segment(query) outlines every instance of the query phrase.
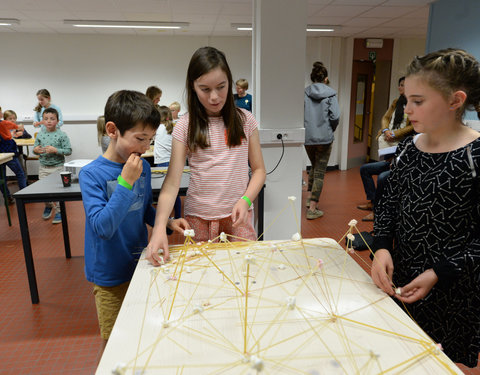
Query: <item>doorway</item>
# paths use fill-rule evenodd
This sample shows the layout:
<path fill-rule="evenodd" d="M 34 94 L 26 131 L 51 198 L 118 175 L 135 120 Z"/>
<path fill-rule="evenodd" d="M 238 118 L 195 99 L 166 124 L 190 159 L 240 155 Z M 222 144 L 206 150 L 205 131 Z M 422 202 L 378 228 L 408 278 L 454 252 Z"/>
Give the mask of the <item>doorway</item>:
<path fill-rule="evenodd" d="M 350 125 L 348 145 L 348 169 L 365 163 L 366 157 L 369 153 L 369 139 L 371 135 L 372 107 L 372 102 L 374 86 L 373 86 L 375 67 L 373 61 L 363 61 L 355 60 L 353 63 L 350 110 Z"/>

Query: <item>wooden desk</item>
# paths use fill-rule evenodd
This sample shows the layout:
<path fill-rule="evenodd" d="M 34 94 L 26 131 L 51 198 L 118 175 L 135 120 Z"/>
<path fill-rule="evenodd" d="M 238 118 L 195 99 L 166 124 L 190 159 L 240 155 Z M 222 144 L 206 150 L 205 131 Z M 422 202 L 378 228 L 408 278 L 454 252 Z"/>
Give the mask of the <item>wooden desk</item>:
<path fill-rule="evenodd" d="M 154 145 L 150 145 L 149 151 L 148 149 L 144 154 L 141 155 L 141 157 L 146 158 L 150 158 L 154 157 Z"/>
<path fill-rule="evenodd" d="M 18 146 L 33 146 L 35 141 L 35 139 L 33 138 L 27 138 L 29 139 L 21 138 L 13 138 L 17 145 Z"/>
<path fill-rule="evenodd" d="M 28 178 L 27 165 L 27 161 L 29 157 L 29 146 L 33 147 L 35 142 L 35 138 L 32 137 L 32 138 L 25 139 L 27 138 L 14 138 L 14 140 L 18 147 L 19 151 L 19 156 L 23 165 L 25 172 L 27 180 Z M 26 148 L 26 154 L 23 153 L 23 149 L 24 145 Z"/>
<path fill-rule="evenodd" d="M 323 238 L 296 241 L 275 241 L 193 245 L 171 247 L 172 264 L 155 269 L 142 256 L 137 266 L 114 327 L 96 372 L 100 375 L 113 373 L 114 368 L 123 367 L 123 374 L 278 374 L 431 374 L 440 375 L 463 374 L 460 370 L 391 298 L 374 285 L 370 277 L 335 240 Z"/>

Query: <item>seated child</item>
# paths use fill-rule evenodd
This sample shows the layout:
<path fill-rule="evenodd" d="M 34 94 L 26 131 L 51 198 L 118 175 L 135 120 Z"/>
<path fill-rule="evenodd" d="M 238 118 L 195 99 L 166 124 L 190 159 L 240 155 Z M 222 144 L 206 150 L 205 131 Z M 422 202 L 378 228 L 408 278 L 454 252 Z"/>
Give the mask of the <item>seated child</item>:
<path fill-rule="evenodd" d="M 8 117 L 9 120 L 0 120 L 0 152 L 5 153 L 14 153 L 14 157 L 9 161 L 0 165 L 2 177 L 6 175 L 6 167 L 8 166 L 11 171 L 16 175 L 19 187 L 20 190 L 26 187 L 27 183 L 25 174 L 18 157 L 19 155 L 18 149 L 13 137 L 18 134 L 21 134 L 23 127 L 18 126 L 15 122 L 11 121 L 11 117 Z M 14 200 L 7 186 L 6 187 L 7 199 L 9 204 L 13 204 Z M 2 113 L 1 106 L 0 109 L 0 118 L 5 117 Z"/>
<path fill-rule="evenodd" d="M 148 242 L 147 224 L 153 227 L 155 218 L 155 210 L 152 205 L 151 172 L 149 163 L 139 156 L 147 150 L 160 122 L 160 115 L 153 102 L 140 92 L 123 90 L 116 92 L 109 97 L 105 107 L 105 126 L 110 142 L 105 153 L 81 169 L 79 179 L 86 217 L 85 232 L 85 271 L 87 280 L 94 284 L 93 291 L 95 298 L 101 335 L 104 340 L 108 340 L 138 260 L 142 251 Z M 168 227 L 181 232 L 189 227 L 184 219 L 169 220 Z"/>
<path fill-rule="evenodd" d="M 33 152 L 39 156 L 39 179 L 44 178 L 55 172 L 59 172 L 64 171 L 65 155 L 71 155 L 72 151 L 69 138 L 66 133 L 57 128 L 58 118 L 58 113 L 56 109 L 52 108 L 46 108 L 43 113 L 43 118 L 42 122 L 45 127 L 45 131 L 40 131 L 35 139 Z M 55 215 L 51 223 L 57 224 L 62 222 L 61 218 L 60 209 L 58 202 L 46 202 L 44 211 L 42 216 L 44 220 L 48 220 L 52 214 L 54 208 Z"/>

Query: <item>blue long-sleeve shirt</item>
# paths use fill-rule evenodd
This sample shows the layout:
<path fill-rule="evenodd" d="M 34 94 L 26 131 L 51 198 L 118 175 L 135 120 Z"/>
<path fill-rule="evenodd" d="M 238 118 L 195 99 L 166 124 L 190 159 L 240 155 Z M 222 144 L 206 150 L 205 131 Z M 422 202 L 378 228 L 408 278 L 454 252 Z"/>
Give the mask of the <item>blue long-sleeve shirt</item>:
<path fill-rule="evenodd" d="M 115 286 L 131 280 L 138 260 L 144 247 L 148 244 L 148 233 L 146 223 L 153 227 L 155 218 L 155 210 L 152 205 L 151 173 L 149 164 L 143 159 L 143 170 L 141 176 L 134 184 L 132 191 L 118 184 L 117 177 L 121 174 L 124 164 L 114 162 L 101 156 L 81 169 L 79 179 L 86 217 L 85 234 L 85 271 L 87 280 L 101 286 Z"/>

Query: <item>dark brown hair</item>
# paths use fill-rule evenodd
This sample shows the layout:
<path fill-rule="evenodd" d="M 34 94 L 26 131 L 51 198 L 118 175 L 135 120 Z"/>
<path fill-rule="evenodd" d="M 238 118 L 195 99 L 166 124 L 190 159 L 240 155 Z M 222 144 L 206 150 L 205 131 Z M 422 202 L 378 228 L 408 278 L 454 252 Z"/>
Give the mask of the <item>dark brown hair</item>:
<path fill-rule="evenodd" d="M 314 62 L 310 77 L 312 82 L 315 83 L 324 83 L 325 80 L 328 76 L 328 72 L 326 68 L 323 64 L 322 62 Z"/>
<path fill-rule="evenodd" d="M 205 109 L 199 100 L 194 89 L 194 82 L 203 75 L 208 73 L 214 69 L 219 68 L 226 74 L 228 82 L 227 95 L 226 102 L 221 110 L 221 114 L 227 131 L 227 145 L 231 147 L 240 145 L 242 141 L 246 137 L 243 129 L 244 115 L 235 105 L 232 91 L 233 81 L 231 72 L 225 57 L 224 53 L 212 47 L 202 47 L 197 50 L 191 58 L 187 72 L 186 85 L 188 108 L 189 121 L 188 140 L 188 147 L 193 152 L 199 147 L 203 149 L 209 147 L 208 132 L 208 116 Z"/>
<path fill-rule="evenodd" d="M 134 127 L 138 124 L 142 124 L 145 128 L 148 126 L 155 130 L 157 129 L 160 123 L 160 114 L 153 102 L 144 94 L 136 91 L 124 90 L 116 92 L 109 97 L 106 104 L 104 113 L 105 123 L 110 122 L 114 122 L 122 137 L 126 131 Z"/>

